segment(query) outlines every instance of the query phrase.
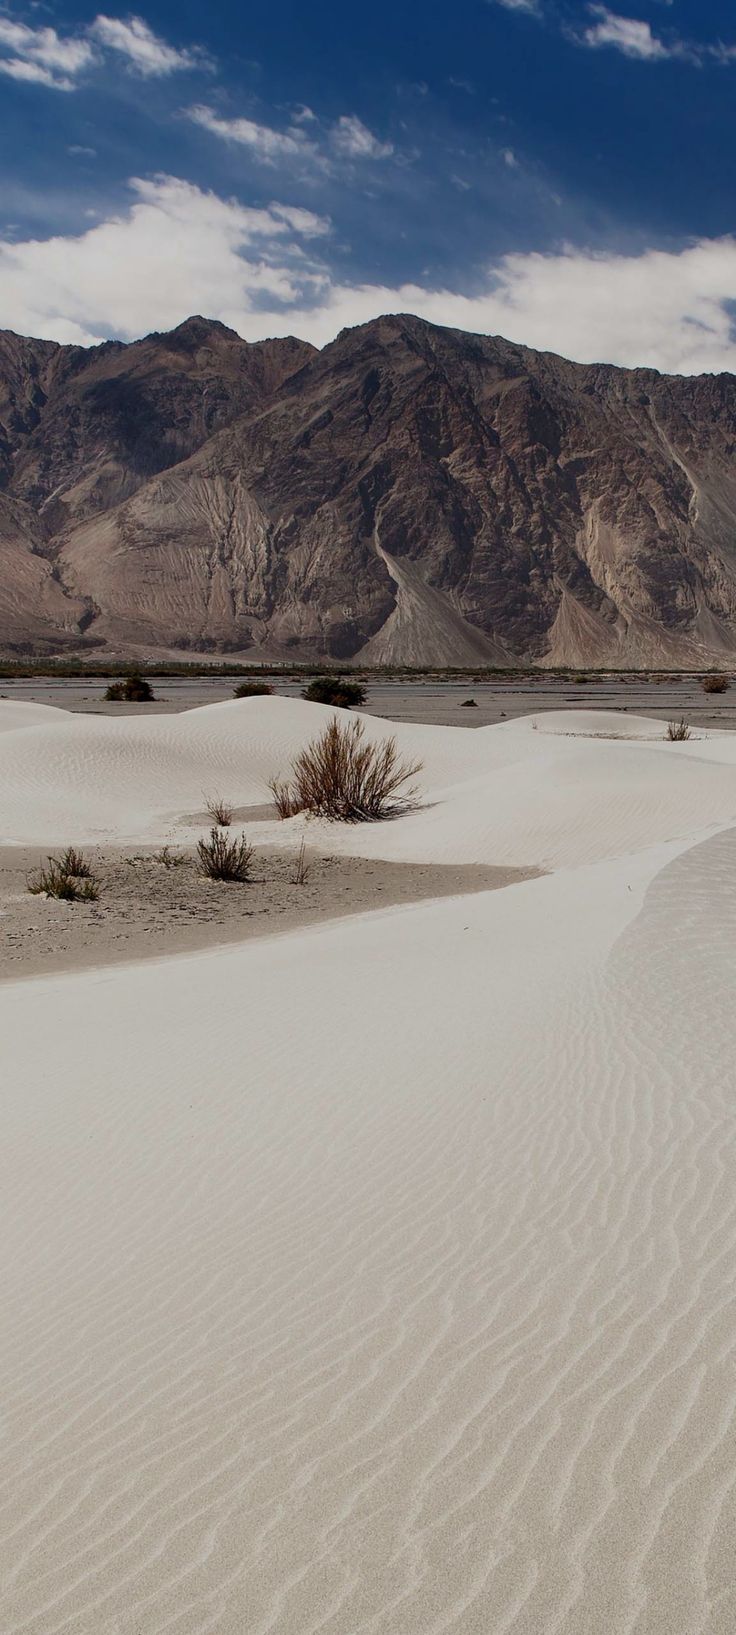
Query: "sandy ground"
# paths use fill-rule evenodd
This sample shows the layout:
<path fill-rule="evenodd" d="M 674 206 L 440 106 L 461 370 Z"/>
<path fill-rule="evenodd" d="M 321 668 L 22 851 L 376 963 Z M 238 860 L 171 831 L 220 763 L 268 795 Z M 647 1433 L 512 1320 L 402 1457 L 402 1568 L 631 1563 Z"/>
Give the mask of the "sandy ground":
<path fill-rule="evenodd" d="M 736 683 L 723 696 L 706 696 L 697 677 L 632 677 L 590 679 L 581 685 L 558 681 L 553 677 L 475 684 L 468 682 L 400 682 L 369 685 L 366 709 L 371 714 L 397 722 L 476 728 L 546 711 L 591 709 L 624 711 L 666 721 L 683 717 L 699 729 L 736 729 Z M 176 712 L 230 699 L 234 683 L 206 677 L 155 682 L 156 700 L 155 706 L 108 704 L 104 702 L 105 683 L 71 681 L 0 681 L 0 697 L 61 707 L 74 712 L 145 715 L 155 712 Z M 273 684 L 278 696 L 299 697 L 301 685 Z M 464 700 L 474 699 L 476 707 L 464 707 Z"/>
<path fill-rule="evenodd" d="M 430 898 L 497 889 L 526 876 L 522 870 L 468 865 L 415 865 L 305 851 L 306 881 L 297 884 L 298 852 L 259 850 L 254 857 L 251 881 L 241 884 L 214 882 L 201 877 L 193 848 L 169 848 L 167 864 L 160 854 L 127 852 L 120 848 L 90 848 L 86 855 L 99 890 L 98 901 L 70 903 L 30 894 L 27 888 L 46 856 L 36 848 L 0 848 L 0 980 L 49 972 L 97 968 L 120 962 L 155 958 L 248 940 L 325 920 Z"/>
<path fill-rule="evenodd" d="M 263 792 L 330 713 L 279 697 L 127 719 L 0 712 L 0 841 L 17 853 L 74 840 L 115 853 L 193 844 L 205 790 L 225 793 L 245 816 L 249 837 L 285 870 L 301 837 L 336 864 L 426 871 L 541 866 L 548 872 L 495 889 L 390 906 L 211 949 L 0 983 L 4 1079 L 0 1110 L 0 1372 L 3 1384 L 0 1492 L 0 1627 L 4 1635 L 731 1635 L 736 1625 L 736 1306 L 732 1295 L 736 1242 L 736 734 L 712 730 L 667 744 L 658 719 L 600 709 L 544 711 L 477 730 L 397 723 L 400 751 L 423 761 L 418 809 L 393 823 L 344 827 L 267 822 Z M 383 736 L 383 723 L 366 715 L 366 735 Z"/>

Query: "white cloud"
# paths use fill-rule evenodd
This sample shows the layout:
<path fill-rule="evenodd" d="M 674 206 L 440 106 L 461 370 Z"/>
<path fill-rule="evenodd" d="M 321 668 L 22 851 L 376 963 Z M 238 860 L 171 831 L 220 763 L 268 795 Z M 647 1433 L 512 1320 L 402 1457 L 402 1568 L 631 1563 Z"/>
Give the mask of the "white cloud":
<path fill-rule="evenodd" d="M 524 12 L 534 15 L 541 15 L 541 7 L 538 0 L 496 0 L 496 3 L 507 10 Z"/>
<path fill-rule="evenodd" d="M 156 36 L 147 23 L 136 16 L 122 20 L 99 15 L 82 35 L 61 36 L 51 27 L 35 28 L 0 15 L 0 73 L 12 78 L 67 92 L 77 89 L 78 75 L 98 61 L 105 50 L 122 54 L 136 72 L 146 77 L 159 76 L 205 64 L 206 60 L 200 50 L 179 50 Z"/>
<path fill-rule="evenodd" d="M 593 5 L 588 9 L 601 20 L 584 31 L 584 43 L 591 48 L 613 47 L 631 59 L 651 61 L 687 55 L 687 50 L 680 41 L 667 46 L 654 35 L 649 23 L 612 14 L 604 5 Z"/>
<path fill-rule="evenodd" d="M 74 75 L 92 62 L 95 54 L 91 45 L 86 39 L 72 36 L 61 38 L 55 29 L 48 27 L 35 29 L 6 17 L 0 16 L 0 52 L 10 51 L 11 56 L 0 56 L 0 72 L 17 80 L 40 84 L 63 91 L 74 90 Z"/>
<path fill-rule="evenodd" d="M 0 244 L 0 308 L 3 324 L 22 333 L 85 344 L 115 334 L 131 338 L 151 329 L 169 329 L 195 311 L 247 326 L 258 302 L 295 304 L 322 282 L 323 272 L 307 257 L 301 241 L 325 233 L 328 223 L 311 212 L 278 204 L 254 210 L 171 177 L 161 176 L 148 180 L 132 179 L 134 202 L 127 212 L 113 217 L 76 236 Z"/>
<path fill-rule="evenodd" d="M 37 63 L 17 58 L 0 58 L 0 72 L 6 76 L 22 82 L 39 84 L 62 91 L 71 91 L 76 88 L 75 82 L 64 76 L 56 75 L 50 70 Z"/>
<path fill-rule="evenodd" d="M 344 115 L 339 118 L 331 133 L 331 142 L 335 151 L 343 157 L 378 160 L 390 157 L 394 151 L 392 144 L 380 142 L 356 115 Z"/>
<path fill-rule="evenodd" d="M 312 212 L 300 207 L 287 206 L 276 203 L 271 203 L 268 208 L 271 215 L 284 223 L 300 236 L 308 238 L 323 236 L 330 231 L 330 222 L 325 218 L 316 215 Z"/>
<path fill-rule="evenodd" d="M 700 241 L 679 252 L 648 251 L 638 256 L 605 255 L 570 249 L 558 254 L 511 254 L 488 268 L 484 289 L 471 296 L 418 284 L 353 286 L 336 282 L 308 246 L 326 234 L 328 223 L 310 212 L 279 203 L 257 211 L 170 177 L 133 181 L 134 201 L 128 211 L 96 225 L 80 236 L 0 244 L 0 310 L 4 324 L 23 333 L 82 343 L 115 334 L 131 338 L 153 329 L 168 329 L 196 310 L 222 320 L 251 340 L 290 332 L 323 345 L 342 328 L 390 312 L 413 311 L 436 323 L 493 334 L 584 362 L 606 361 L 679 373 L 736 370 L 736 339 L 729 310 L 736 285 L 736 238 Z"/>
<path fill-rule="evenodd" d="M 90 27 L 89 33 L 105 47 L 126 57 L 133 68 L 144 77 L 158 77 L 195 67 L 201 58 L 201 54 L 173 47 L 157 36 L 143 19 L 133 16 L 125 20 L 98 15 Z"/>
<path fill-rule="evenodd" d="M 581 32 L 552 16 L 571 43 L 593 49 L 611 48 L 634 60 L 651 62 L 678 59 L 698 66 L 709 60 L 728 66 L 736 60 L 736 47 L 723 44 L 704 45 L 669 34 L 665 41 L 656 36 L 648 22 L 614 13 L 600 0 L 594 0 L 586 6 L 590 15 L 598 19 Z M 541 0 L 488 0 L 509 11 L 524 13 L 542 19 L 545 15 Z M 662 5 L 670 7 L 674 0 L 659 0 Z"/>
<path fill-rule="evenodd" d="M 736 337 L 729 310 L 736 284 L 736 238 L 697 242 L 681 252 L 648 251 L 638 256 L 607 256 L 572 250 L 553 255 L 511 254 L 489 268 L 486 291 L 470 296 L 420 285 L 351 287 L 329 283 L 317 305 L 245 319 L 241 329 L 251 340 L 275 333 L 294 333 L 322 345 L 342 328 L 385 313 L 414 312 L 437 324 L 506 337 L 521 344 L 558 353 L 581 362 L 607 361 L 629 367 L 646 366 L 673 373 L 736 371 Z"/>
<path fill-rule="evenodd" d="M 289 132 L 281 132 L 243 117 L 231 118 L 222 118 L 206 105 L 195 105 L 187 110 L 187 116 L 198 125 L 225 141 L 248 147 L 257 158 L 267 163 L 274 163 L 283 158 L 308 157 L 315 151 L 300 129 L 294 128 Z"/>
<path fill-rule="evenodd" d="M 302 126 L 305 122 L 310 130 L 317 124 L 316 117 L 310 110 L 300 111 L 288 131 L 280 131 L 245 117 L 224 118 L 207 105 L 197 104 L 186 110 L 187 117 L 220 139 L 247 147 L 256 158 L 267 164 L 275 164 L 283 160 L 296 159 L 306 160 L 328 172 L 332 167 L 324 146 L 320 147 L 318 135 L 307 137 Z M 380 142 L 356 115 L 343 115 L 329 131 L 329 146 L 334 156 L 343 159 L 380 160 L 390 157 L 394 151 L 392 144 Z"/>
<path fill-rule="evenodd" d="M 503 150 L 502 156 L 506 165 L 510 168 L 515 169 L 519 167 L 519 162 L 517 157 L 513 150 L 509 148 Z"/>

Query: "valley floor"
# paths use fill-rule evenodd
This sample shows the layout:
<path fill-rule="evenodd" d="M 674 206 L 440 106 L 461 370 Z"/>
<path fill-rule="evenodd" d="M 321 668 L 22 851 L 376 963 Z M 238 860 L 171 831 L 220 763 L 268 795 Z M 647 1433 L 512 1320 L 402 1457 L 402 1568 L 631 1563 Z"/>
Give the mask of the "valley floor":
<path fill-rule="evenodd" d="M 1 1111 L 0 1264 L 3 1467 L 0 1489 L 0 1625 L 5 1635 L 648 1635 L 728 1635 L 736 1623 L 735 1112 L 736 736 L 720 731 L 668 745 L 657 720 L 593 710 L 536 714 L 476 731 L 398 724 L 401 751 L 423 760 L 421 808 L 392 824 L 351 827 L 268 822 L 264 791 L 331 713 L 294 699 L 266 698 L 117 720 L 0 705 L 0 817 L 3 861 L 72 842 L 113 856 L 195 841 L 205 790 L 229 795 L 257 847 L 275 847 L 285 868 L 305 832 L 315 853 L 364 868 L 425 869 L 433 897 L 176 957 L 5 982 L 0 988 L 5 1087 Z M 544 870 L 495 890 L 438 898 L 439 870 Z M 366 715 L 366 733 L 380 739 L 386 726 Z"/>
<path fill-rule="evenodd" d="M 525 679 L 484 682 L 439 680 L 368 681 L 367 712 L 392 721 L 430 725 L 478 727 L 549 711 L 589 708 L 640 714 L 665 722 L 684 716 L 693 725 L 706 730 L 736 729 L 736 684 L 723 695 L 706 695 L 697 677 L 600 676 L 588 673 L 584 683 L 578 684 L 549 675 Z M 40 703 L 82 713 L 106 714 L 113 718 L 123 714 L 150 715 L 152 706 L 108 703 L 104 700 L 106 681 L 37 678 L 26 680 L 0 680 L 0 700 Z M 203 675 L 198 677 L 154 679 L 156 712 L 173 713 L 231 699 L 235 681 Z M 297 698 L 303 684 L 269 678 L 277 695 Z M 463 707 L 468 698 L 475 700 L 475 707 Z"/>

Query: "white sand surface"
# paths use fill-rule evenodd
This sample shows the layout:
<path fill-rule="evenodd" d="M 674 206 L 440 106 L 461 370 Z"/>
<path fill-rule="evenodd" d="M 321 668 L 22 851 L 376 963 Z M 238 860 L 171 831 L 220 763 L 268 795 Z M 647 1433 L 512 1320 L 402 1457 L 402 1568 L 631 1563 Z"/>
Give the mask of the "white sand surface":
<path fill-rule="evenodd" d="M 556 872 L 494 892 L 372 913 L 232 949 L 0 987 L 0 1026 L 6 1068 L 2 1101 L 0 1619 L 3 1635 L 621 1635 L 725 1635 L 736 1627 L 736 1404 L 734 1268 L 736 1251 L 736 737 L 669 745 L 641 725 L 624 741 L 600 738 L 588 712 L 575 713 L 579 737 L 525 722 L 473 732 L 402 727 L 402 748 L 423 755 L 425 809 L 388 826 L 335 832 L 335 842 L 388 855 L 552 864 Z M 212 778 L 240 804 L 263 802 L 263 781 L 322 718 L 292 701 L 254 700 L 146 722 L 78 722 L 7 733 L 0 754 L 1 838 L 63 840 L 129 825 L 147 834 L 195 809 Z"/>
<path fill-rule="evenodd" d="M 31 727 L 60 725 L 72 718 L 68 711 L 52 706 L 39 703 L 0 699 L 0 732 L 7 732 Z"/>

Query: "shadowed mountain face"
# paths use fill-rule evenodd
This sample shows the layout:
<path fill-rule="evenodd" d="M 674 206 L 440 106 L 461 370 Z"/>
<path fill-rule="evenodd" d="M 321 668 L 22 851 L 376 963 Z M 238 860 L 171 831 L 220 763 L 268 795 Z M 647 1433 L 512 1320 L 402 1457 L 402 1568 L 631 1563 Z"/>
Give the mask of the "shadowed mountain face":
<path fill-rule="evenodd" d="M 6 653 L 68 651 L 99 643 L 112 652 L 215 652 L 419 664 L 515 662 L 688 666 L 736 660 L 736 380 L 733 376 L 668 378 L 651 371 L 577 365 L 498 340 L 439 328 L 412 317 L 394 317 L 345 332 L 321 352 L 291 338 L 250 345 L 220 324 L 194 317 L 170 334 L 87 349 L 0 335 L 0 647 Z"/>

